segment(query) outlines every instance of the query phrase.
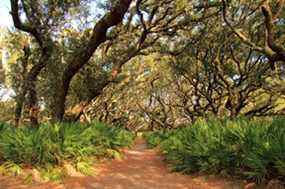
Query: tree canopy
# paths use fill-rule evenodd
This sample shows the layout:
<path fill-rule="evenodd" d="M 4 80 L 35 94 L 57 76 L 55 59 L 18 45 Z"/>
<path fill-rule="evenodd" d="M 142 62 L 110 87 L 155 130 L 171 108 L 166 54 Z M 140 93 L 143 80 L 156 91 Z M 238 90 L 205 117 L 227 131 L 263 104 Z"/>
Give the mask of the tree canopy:
<path fill-rule="evenodd" d="M 194 122 L 197 118 L 205 116 L 231 117 L 246 116 L 251 117 L 280 115 L 284 114 L 284 63 L 285 59 L 284 38 L 284 0 L 272 1 L 268 0 L 248 1 L 231 0 L 213 1 L 178 0 L 174 1 L 164 0 L 159 1 L 143 0 L 92 1 L 64 0 L 60 1 L 50 0 L 45 1 L 29 0 L 10 0 L 14 28 L 4 34 L 6 39 L 2 39 L 1 46 L 9 51 L 8 66 L 4 83 L 15 91 L 14 124 L 27 121 L 36 127 L 40 121 L 72 121 L 96 119 L 123 124 L 127 127 L 135 127 L 141 124 L 151 128 L 162 127 L 175 127 L 187 122 Z"/>

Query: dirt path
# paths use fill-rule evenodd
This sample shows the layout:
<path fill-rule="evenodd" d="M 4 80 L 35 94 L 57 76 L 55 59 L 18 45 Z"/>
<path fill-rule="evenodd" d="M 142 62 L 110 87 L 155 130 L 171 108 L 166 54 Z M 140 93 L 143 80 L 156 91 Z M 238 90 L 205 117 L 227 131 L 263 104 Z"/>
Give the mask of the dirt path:
<path fill-rule="evenodd" d="M 163 158 L 155 150 L 147 149 L 144 141 L 139 138 L 132 149 L 124 150 L 125 154 L 124 158 L 121 160 L 114 160 L 95 167 L 97 174 L 93 176 L 79 177 L 71 177 L 63 181 L 63 184 L 57 185 L 52 183 L 48 183 L 39 185 L 27 186 L 22 185 L 16 181 L 12 184 L 9 185 L 9 178 L 6 182 L 6 188 L 5 185 L 5 179 L 0 180 L 0 189 L 51 189 L 238 189 L 242 188 L 236 183 L 222 179 L 214 178 L 207 178 L 200 176 L 188 176 L 177 173 L 170 173 L 166 165 L 163 161 Z"/>
<path fill-rule="evenodd" d="M 170 173 L 165 164 L 162 157 L 153 149 L 147 149 L 145 142 L 142 140 L 137 140 L 135 146 L 130 150 L 125 150 L 125 156 L 123 160 L 116 160 L 103 165 L 100 169 L 99 175 L 96 177 L 83 178 L 77 181 L 70 179 L 66 184 L 66 188 L 70 189 L 75 188 L 118 189 L 211 189 L 223 189 L 240 188 L 233 183 L 223 181 L 225 180 L 212 179 L 206 180 L 202 177 L 192 177 L 175 173 Z"/>

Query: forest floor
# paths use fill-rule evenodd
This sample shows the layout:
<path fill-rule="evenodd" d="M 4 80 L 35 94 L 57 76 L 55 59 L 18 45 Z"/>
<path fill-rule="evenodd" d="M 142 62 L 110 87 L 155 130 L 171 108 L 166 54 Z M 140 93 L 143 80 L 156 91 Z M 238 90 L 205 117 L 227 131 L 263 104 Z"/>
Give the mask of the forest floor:
<path fill-rule="evenodd" d="M 0 189 L 240 189 L 244 187 L 242 183 L 238 181 L 234 181 L 214 176 L 206 176 L 196 175 L 189 176 L 178 173 L 171 173 L 168 168 L 162 157 L 156 149 L 148 149 L 144 140 L 140 139 L 137 139 L 134 146 L 130 149 L 124 149 L 123 151 L 125 155 L 121 160 L 115 160 L 96 165 L 93 169 L 97 171 L 93 176 L 87 176 L 69 177 L 63 180 L 63 182 L 59 184 L 50 182 L 46 183 L 35 183 L 27 185 L 21 180 L 14 177 L 0 177 Z"/>

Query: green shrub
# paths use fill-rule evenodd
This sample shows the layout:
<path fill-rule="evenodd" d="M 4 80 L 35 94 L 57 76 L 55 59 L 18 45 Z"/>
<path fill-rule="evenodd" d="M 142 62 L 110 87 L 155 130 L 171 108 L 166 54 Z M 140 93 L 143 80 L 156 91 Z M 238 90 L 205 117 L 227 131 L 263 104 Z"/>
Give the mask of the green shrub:
<path fill-rule="evenodd" d="M 62 165 L 66 161 L 71 161 L 78 170 L 87 170 L 86 165 L 90 164 L 90 158 L 106 156 L 110 157 L 109 152 L 110 150 L 117 151 L 119 147 L 130 146 L 134 138 L 133 134 L 125 130 L 108 126 L 98 122 L 95 122 L 91 124 L 68 123 L 52 124 L 42 124 L 39 128 L 35 129 L 27 127 L 21 128 L 15 128 L 4 124 L 0 124 L 0 159 L 3 165 L 8 162 L 22 166 L 37 166 L 50 171 L 50 167 L 57 167 Z"/>
<path fill-rule="evenodd" d="M 190 126 L 167 133 L 161 136 L 156 133 L 148 134 L 146 137 L 151 146 L 159 144 L 162 151 L 173 170 L 188 173 L 198 172 L 217 173 L 226 173 L 231 175 L 235 175 L 260 182 L 265 179 L 270 179 L 272 178 L 285 179 L 285 118 L 276 118 L 271 121 L 261 120 L 255 120 L 251 121 L 243 119 L 238 119 L 234 121 L 228 120 L 208 120 L 210 121 L 200 120 Z"/>
<path fill-rule="evenodd" d="M 145 132 L 143 136 L 146 140 L 148 145 L 148 147 L 153 148 L 159 145 L 163 141 L 167 139 L 173 132 L 160 131 L 160 130 L 158 131 L 150 132 L 146 133 Z"/>

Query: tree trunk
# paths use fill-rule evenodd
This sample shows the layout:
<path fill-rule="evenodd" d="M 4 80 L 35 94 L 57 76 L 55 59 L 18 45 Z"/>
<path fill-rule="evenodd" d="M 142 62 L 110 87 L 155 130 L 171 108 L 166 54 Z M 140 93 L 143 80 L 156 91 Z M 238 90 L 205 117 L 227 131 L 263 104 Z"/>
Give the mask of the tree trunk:
<path fill-rule="evenodd" d="M 55 105 L 52 113 L 53 121 L 62 121 L 64 117 L 66 99 L 72 78 L 76 75 L 83 66 L 88 63 L 89 60 L 97 49 L 99 45 L 103 43 L 107 40 L 106 35 L 108 29 L 119 24 L 122 20 L 130 5 L 133 0 L 120 0 L 103 18 L 99 20 L 95 26 L 94 25 L 93 31 L 88 43 L 83 46 L 78 52 L 74 54 L 72 58 L 68 61 L 69 63 L 63 74 L 59 91 L 55 101 Z"/>
<path fill-rule="evenodd" d="M 25 91 L 23 91 L 17 96 L 16 100 L 15 115 L 15 126 L 18 127 L 22 116 L 22 112 L 25 100 L 25 97 L 26 91 L 27 90 L 23 89 Z"/>
<path fill-rule="evenodd" d="M 38 63 L 31 68 L 23 82 L 24 82 L 24 91 L 21 98 L 25 98 L 26 94 L 28 96 L 26 104 L 28 109 L 29 114 L 29 118 L 32 126 L 34 127 L 38 126 L 38 115 L 39 111 L 37 94 L 36 85 L 37 78 L 40 73 L 45 66 L 46 66 L 49 61 L 52 54 L 53 50 L 54 47 L 52 42 L 48 41 L 45 45 L 47 46 L 42 49 L 42 53 Z"/>
<path fill-rule="evenodd" d="M 39 110 L 38 101 L 36 89 L 36 84 L 35 80 L 27 82 L 31 85 L 29 87 L 27 97 L 28 95 L 27 104 L 29 114 L 29 118 L 31 126 L 34 127 L 38 127 L 39 124 L 38 117 Z"/>
<path fill-rule="evenodd" d="M 30 55 L 30 48 L 27 46 L 23 47 L 24 55 L 21 59 L 20 61 L 22 68 L 21 72 L 19 73 L 21 78 L 23 82 L 24 83 L 20 84 L 19 90 L 17 95 L 16 98 L 15 117 L 15 126 L 18 127 L 21 119 L 22 113 L 23 108 L 25 100 L 25 96 L 27 92 L 27 87 L 25 82 L 26 82 L 25 80 L 27 72 L 27 68 Z"/>
<path fill-rule="evenodd" d="M 41 52 L 39 60 L 31 69 L 27 74 L 27 76 L 23 78 L 24 88 L 25 88 L 16 109 L 16 122 L 19 122 L 21 116 L 18 114 L 21 114 L 23 105 L 24 104 L 23 99 L 28 93 L 27 105 L 29 113 L 29 117 L 32 125 L 34 126 L 38 125 L 38 112 L 39 110 L 37 102 L 36 83 L 37 78 L 41 71 L 48 63 L 52 54 L 54 48 L 54 44 L 50 34 L 42 29 L 46 27 L 41 24 L 40 18 L 38 18 L 36 12 L 33 12 L 33 14 L 29 14 L 24 7 L 24 14 L 22 11 L 20 6 L 19 0 L 10 0 L 11 10 L 11 14 L 15 28 L 28 33 L 32 35 L 36 40 L 40 48 Z M 27 17 L 26 22 L 22 22 L 21 17 L 22 13 Z M 36 9 L 32 11 L 37 11 Z"/>

